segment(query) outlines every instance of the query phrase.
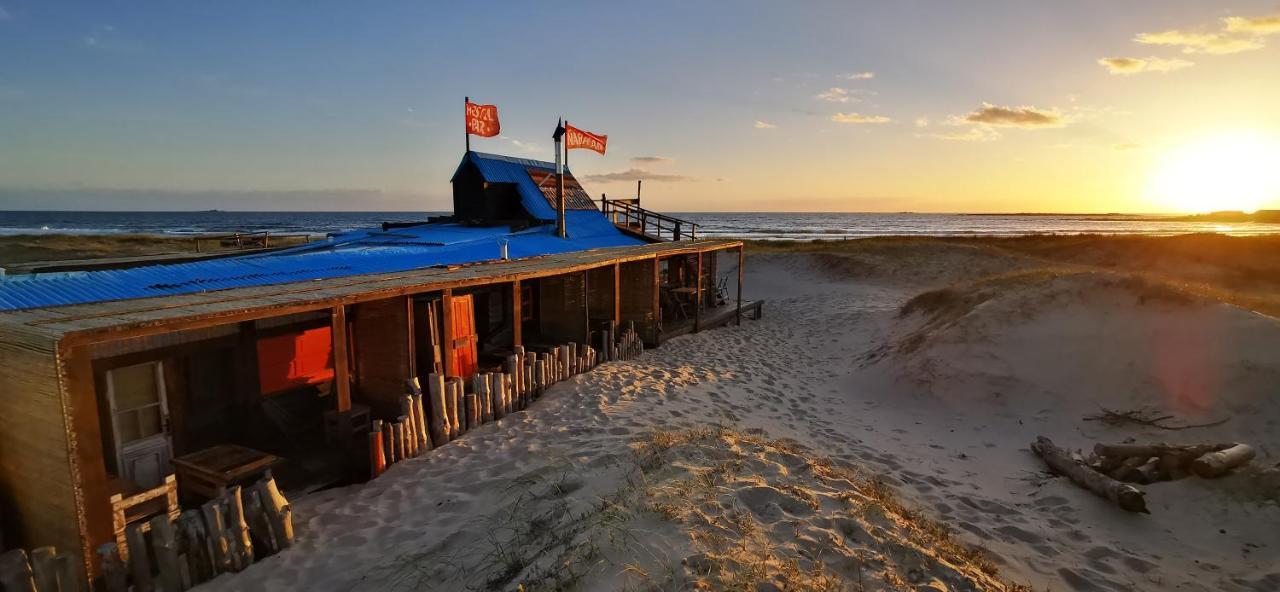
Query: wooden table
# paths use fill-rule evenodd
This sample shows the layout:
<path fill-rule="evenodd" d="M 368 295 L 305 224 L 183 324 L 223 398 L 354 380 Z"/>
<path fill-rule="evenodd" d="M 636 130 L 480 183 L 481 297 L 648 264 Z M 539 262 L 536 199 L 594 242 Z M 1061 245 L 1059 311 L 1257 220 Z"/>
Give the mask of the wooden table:
<path fill-rule="evenodd" d="M 281 457 L 246 447 L 232 444 L 222 444 L 173 459 L 179 484 L 179 490 L 184 494 L 210 499 L 217 497 L 219 488 L 237 485 L 242 485 L 255 481 L 266 471 L 284 460 Z"/>

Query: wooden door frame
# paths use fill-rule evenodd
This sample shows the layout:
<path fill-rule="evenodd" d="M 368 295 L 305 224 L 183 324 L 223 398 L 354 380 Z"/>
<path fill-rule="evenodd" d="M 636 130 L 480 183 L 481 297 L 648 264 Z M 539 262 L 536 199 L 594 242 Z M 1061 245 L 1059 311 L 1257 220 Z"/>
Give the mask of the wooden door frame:
<path fill-rule="evenodd" d="M 113 373 L 117 370 L 129 366 L 121 366 L 105 371 L 106 395 L 108 406 L 108 413 L 113 439 L 114 453 L 116 460 L 116 467 L 120 478 L 132 480 L 131 476 L 126 475 L 126 467 L 124 463 L 124 449 L 126 445 L 121 440 L 117 423 L 117 409 Z M 154 371 L 161 411 L 161 430 L 171 458 L 173 457 L 173 438 L 170 430 L 171 424 L 169 416 L 168 396 L 164 373 L 165 360 L 150 360 L 133 365 L 154 365 Z"/>

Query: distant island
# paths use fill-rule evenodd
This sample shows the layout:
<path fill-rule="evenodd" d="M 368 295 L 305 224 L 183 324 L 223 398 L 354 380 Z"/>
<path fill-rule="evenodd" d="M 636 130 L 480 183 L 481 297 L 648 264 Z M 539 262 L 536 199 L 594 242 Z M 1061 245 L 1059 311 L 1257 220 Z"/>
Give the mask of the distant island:
<path fill-rule="evenodd" d="M 1148 219 L 1155 220 L 1187 222 L 1227 222 L 1236 223 L 1247 222 L 1270 223 L 1280 223 L 1280 210 L 1259 210 L 1252 213 L 1247 213 L 1240 211 L 1220 211 L 1208 213 L 1168 217 L 1154 217 Z"/>
<path fill-rule="evenodd" d="M 1166 215 L 1109 213 L 1094 214 L 1030 212 L 994 213 L 971 213 L 962 215 L 975 216 L 1016 217 L 1074 217 L 1089 220 L 1165 221 L 1170 222 L 1212 222 L 1235 223 L 1253 222 L 1262 223 L 1280 223 L 1280 210 L 1261 210 L 1251 213 L 1241 211 L 1227 210 L 1207 213 L 1178 215 L 1174 214 Z"/>

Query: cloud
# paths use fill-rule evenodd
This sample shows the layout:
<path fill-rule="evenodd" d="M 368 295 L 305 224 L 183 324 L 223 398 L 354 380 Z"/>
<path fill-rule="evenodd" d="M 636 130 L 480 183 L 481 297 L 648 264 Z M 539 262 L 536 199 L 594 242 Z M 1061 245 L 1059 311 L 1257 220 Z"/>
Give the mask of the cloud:
<path fill-rule="evenodd" d="M 9 20 L 11 17 L 10 13 L 2 6 L 0 6 L 0 21 Z"/>
<path fill-rule="evenodd" d="M 838 112 L 831 117 L 831 120 L 839 123 L 854 124 L 881 124 L 891 122 L 889 118 L 882 116 L 866 115 L 852 112 L 847 114 Z"/>
<path fill-rule="evenodd" d="M 832 87 L 825 91 L 814 96 L 814 98 L 830 102 L 845 103 L 850 100 L 849 92 L 847 89 L 836 87 Z"/>
<path fill-rule="evenodd" d="M 1142 44 L 1180 47 L 1184 53 L 1229 54 L 1260 49 L 1266 45 L 1260 39 L 1236 37 L 1219 33 L 1204 33 L 1174 30 L 1152 33 L 1141 33 L 1133 40 Z"/>
<path fill-rule="evenodd" d="M 500 135 L 499 139 L 507 141 L 515 148 L 526 153 L 535 154 L 543 152 L 546 148 L 539 143 L 522 141 L 518 139 L 504 135 Z"/>
<path fill-rule="evenodd" d="M 650 164 L 653 165 L 662 165 L 673 164 L 675 160 L 667 157 L 659 156 L 639 156 L 629 159 L 633 164 L 640 165 Z"/>
<path fill-rule="evenodd" d="M 1180 59 L 1166 59 L 1155 57 L 1142 58 L 1122 57 L 1108 57 L 1100 59 L 1096 62 L 1109 70 L 1112 75 L 1130 75 L 1145 72 L 1156 72 L 1165 73 L 1193 66 L 1193 62 Z"/>
<path fill-rule="evenodd" d="M 1227 31 L 1235 33 L 1245 33 L 1257 35 L 1263 35 L 1280 34 L 1280 14 L 1267 16 L 1251 17 L 1230 17 L 1223 19 Z"/>
<path fill-rule="evenodd" d="M 923 128 L 928 127 L 930 123 L 929 118 L 922 116 L 915 119 L 915 123 L 916 127 Z"/>
<path fill-rule="evenodd" d="M 862 72 L 846 74 L 840 77 L 850 80 L 863 80 L 872 79 L 876 76 L 875 72 L 866 71 Z"/>
<path fill-rule="evenodd" d="M 1000 138 L 1000 134 L 995 130 L 985 127 L 972 127 L 963 132 L 953 132 L 934 134 L 929 134 L 927 137 L 951 141 L 982 142 L 986 142 L 993 141 Z"/>
<path fill-rule="evenodd" d="M 695 178 L 676 174 L 660 174 L 637 168 L 632 168 L 623 171 L 608 173 L 584 175 L 582 179 L 589 182 L 606 183 L 633 182 L 639 180 L 662 182 L 684 182 L 695 181 Z"/>
<path fill-rule="evenodd" d="M 82 43 L 87 47 L 100 50 L 114 52 L 133 52 L 141 49 L 141 44 L 134 40 L 125 37 L 115 26 L 107 24 L 100 24 L 92 26 L 89 31 L 82 39 Z"/>
<path fill-rule="evenodd" d="M 978 124 L 999 127 L 1016 127 L 1030 129 L 1060 127 L 1066 126 L 1066 119 L 1062 114 L 1054 110 L 1049 110 L 1028 106 L 1010 107 L 994 105 L 990 103 L 984 103 L 983 107 L 963 117 L 962 121 L 966 123 Z"/>
<path fill-rule="evenodd" d="M 1112 149 L 1119 151 L 1129 151 L 1138 149 L 1142 147 L 1141 144 L 1133 143 L 1120 143 L 1112 145 Z"/>
<path fill-rule="evenodd" d="M 770 123 L 758 120 L 754 121 L 754 127 L 757 129 L 773 129 L 777 128 L 777 125 Z"/>

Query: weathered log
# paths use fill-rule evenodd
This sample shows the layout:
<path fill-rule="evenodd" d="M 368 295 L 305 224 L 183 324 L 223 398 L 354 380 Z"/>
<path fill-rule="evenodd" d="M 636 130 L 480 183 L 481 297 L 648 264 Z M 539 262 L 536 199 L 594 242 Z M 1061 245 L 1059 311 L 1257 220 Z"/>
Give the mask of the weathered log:
<path fill-rule="evenodd" d="M 254 559 L 252 542 L 247 523 L 244 517 L 242 489 L 239 485 L 223 490 L 222 495 L 227 512 L 226 519 L 233 543 L 232 548 L 233 570 L 240 571 L 246 569 L 252 564 Z"/>
<path fill-rule="evenodd" d="M 1110 478 L 1126 482 L 1136 482 L 1141 477 L 1138 473 L 1138 468 L 1144 464 L 1147 460 L 1146 458 L 1134 456 L 1125 458 L 1118 467 L 1106 473 Z"/>
<path fill-rule="evenodd" d="M 120 557 L 117 544 L 113 542 L 101 545 L 96 551 L 99 556 L 103 582 L 106 592 L 128 592 L 128 571 Z M 12 588 L 6 587 L 5 590 L 23 590 L 20 588 Z"/>
<path fill-rule="evenodd" d="M 62 551 L 55 556 L 55 561 L 60 592 L 85 592 L 87 588 L 83 570 L 82 557 L 79 552 L 67 551 Z"/>
<path fill-rule="evenodd" d="M 462 379 L 457 377 L 450 377 L 447 386 L 448 396 L 447 400 L 448 404 L 448 414 L 450 422 L 451 435 L 451 439 L 455 439 L 465 431 L 462 422 L 462 416 L 459 409 L 462 403 Z"/>
<path fill-rule="evenodd" d="M 7 592 L 38 592 L 26 551 L 22 549 L 12 549 L 0 555 L 0 586 Z"/>
<path fill-rule="evenodd" d="M 141 523 L 134 523 L 126 526 L 125 532 L 129 555 L 128 563 L 134 592 L 151 592 L 154 588 L 151 571 L 151 563 Z"/>
<path fill-rule="evenodd" d="M 207 536 L 212 546 L 212 557 L 215 574 L 230 571 L 232 558 L 231 553 L 231 541 L 226 530 L 223 506 L 217 499 L 207 501 L 201 506 L 207 530 Z"/>
<path fill-rule="evenodd" d="M 487 377 L 482 373 L 477 373 L 473 378 L 473 390 L 477 397 L 480 409 L 481 422 L 487 423 L 493 420 L 493 413 L 492 402 L 489 395 Z"/>
<path fill-rule="evenodd" d="M 1176 445 L 1160 443 L 1156 444 L 1106 444 L 1100 443 L 1095 445 L 1094 451 L 1099 457 L 1108 458 L 1123 458 L 1139 457 L 1146 459 L 1171 454 L 1193 459 L 1208 453 L 1225 449 L 1233 444 L 1214 444 Z"/>
<path fill-rule="evenodd" d="M 412 395 L 413 405 L 413 410 L 415 415 L 418 432 L 417 436 L 419 443 L 419 447 L 420 451 L 428 451 L 432 449 L 432 443 L 427 426 L 426 419 L 426 415 L 424 411 L 423 394 L 419 392 Z"/>
<path fill-rule="evenodd" d="M 382 420 L 373 420 L 371 430 L 368 435 L 369 446 L 370 478 L 375 478 L 382 474 L 386 467 L 386 459 L 383 449 L 382 424 Z"/>
<path fill-rule="evenodd" d="M 428 392 L 430 412 L 428 427 L 429 433 L 434 447 L 444 446 L 449 440 L 448 420 L 446 416 L 445 387 L 445 381 L 444 376 L 432 373 L 428 379 Z"/>
<path fill-rule="evenodd" d="M 213 547 L 208 535 L 208 530 L 200 512 L 196 510 L 188 510 L 182 512 L 178 519 L 179 553 L 185 557 L 189 581 L 191 585 L 199 584 L 210 579 L 216 574 L 214 566 L 213 553 Z"/>
<path fill-rule="evenodd" d="M 279 491 L 271 471 L 267 469 L 263 478 L 253 486 L 257 489 L 265 512 L 272 527 L 272 531 L 277 544 L 281 550 L 289 548 L 294 543 L 294 533 L 292 525 L 292 509 L 287 500 Z"/>
<path fill-rule="evenodd" d="M 1130 485 L 1116 481 L 1094 470 L 1085 464 L 1071 459 L 1069 452 L 1058 447 L 1048 438 L 1040 436 L 1031 444 L 1031 448 L 1054 472 L 1067 477 L 1079 485 L 1097 494 L 1110 500 L 1126 511 L 1134 512 L 1149 513 L 1145 504 L 1144 493 Z"/>
<path fill-rule="evenodd" d="M 176 537 L 167 513 L 153 517 L 149 521 L 153 553 L 158 570 L 161 587 L 164 592 L 180 592 L 185 589 L 182 584 Z"/>
<path fill-rule="evenodd" d="M 395 446 L 394 427 L 394 422 L 390 420 L 383 422 L 381 433 L 381 437 L 383 444 L 387 467 L 401 459 L 396 456 Z"/>
<path fill-rule="evenodd" d="M 1161 461 L 1160 457 L 1152 457 L 1136 469 L 1137 483 L 1146 484 L 1154 483 L 1161 480 Z"/>
<path fill-rule="evenodd" d="M 1256 451 L 1247 444 L 1236 444 L 1228 448 L 1218 451 L 1205 454 L 1197 458 L 1192 462 L 1191 467 L 1194 473 L 1203 478 L 1212 478 L 1222 476 L 1234 468 L 1247 463 L 1256 456 Z"/>
<path fill-rule="evenodd" d="M 246 519 L 249 524 L 250 532 L 254 535 L 255 549 L 259 558 L 276 553 L 280 550 L 273 533 L 257 488 L 252 485 L 243 490 Z"/>
<path fill-rule="evenodd" d="M 55 562 L 56 552 L 55 548 L 51 546 L 34 548 L 30 554 L 29 563 L 36 589 L 42 592 L 60 592 L 60 587 L 58 581 L 57 567 Z"/>
<path fill-rule="evenodd" d="M 405 438 L 408 457 L 416 457 L 418 452 L 417 441 L 417 429 L 411 396 L 407 395 L 400 398 L 401 415 L 405 418 Z"/>
<path fill-rule="evenodd" d="M 1189 473 L 1189 469 L 1190 461 L 1184 457 L 1176 454 L 1164 454 L 1159 457 L 1160 461 L 1160 469 L 1164 478 L 1168 480 L 1177 480 L 1186 477 Z"/>

